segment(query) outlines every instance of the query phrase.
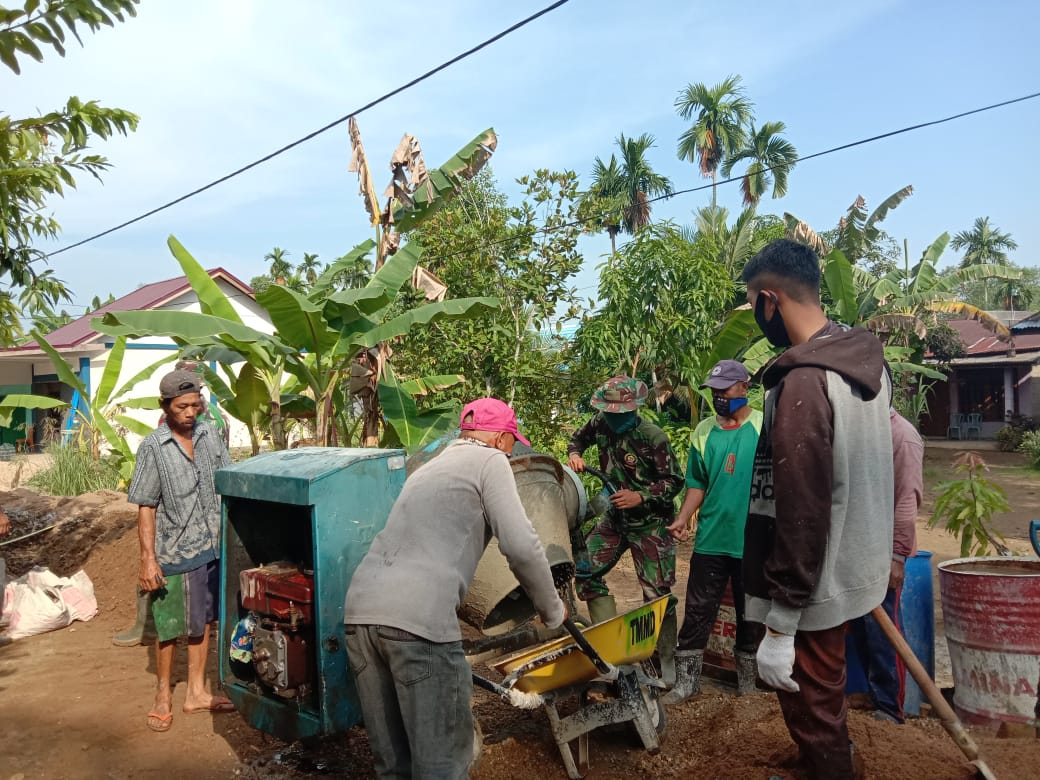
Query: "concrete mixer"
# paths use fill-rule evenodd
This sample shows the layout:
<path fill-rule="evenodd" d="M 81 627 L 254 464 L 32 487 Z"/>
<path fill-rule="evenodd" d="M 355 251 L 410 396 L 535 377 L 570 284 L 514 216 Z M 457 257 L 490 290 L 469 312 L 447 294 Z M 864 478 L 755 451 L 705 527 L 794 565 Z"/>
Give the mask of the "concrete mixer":
<path fill-rule="evenodd" d="M 262 454 L 218 471 L 215 482 L 222 497 L 223 558 L 221 564 L 220 681 L 237 708 L 252 726 L 287 740 L 342 732 L 361 721 L 361 710 L 346 661 L 342 607 L 351 576 L 377 533 L 382 529 L 409 472 L 436 455 L 444 441 L 407 460 L 401 450 L 308 447 Z M 522 502 L 543 543 L 558 587 L 574 615 L 572 539 L 581 539 L 579 525 L 587 510 L 585 491 L 576 475 L 547 455 L 531 452 L 510 459 Z M 481 634 L 465 643 L 467 655 L 496 655 L 561 635 L 532 623 L 535 611 L 493 540 L 482 558 L 460 616 Z"/>

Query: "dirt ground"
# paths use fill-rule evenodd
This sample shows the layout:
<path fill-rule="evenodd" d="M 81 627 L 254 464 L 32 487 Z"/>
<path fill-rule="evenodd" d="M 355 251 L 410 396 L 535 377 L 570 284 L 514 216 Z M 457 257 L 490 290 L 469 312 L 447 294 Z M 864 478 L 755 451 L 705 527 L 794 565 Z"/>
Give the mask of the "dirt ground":
<path fill-rule="evenodd" d="M 92 621 L 0 646 L 0 780 L 28 780 L 32 778 L 292 778 L 322 776 L 356 778 L 371 777 L 371 757 L 363 728 L 307 745 L 289 745 L 253 729 L 238 716 L 181 713 L 186 673 L 182 651 L 178 653 L 173 728 L 163 735 L 147 731 L 144 720 L 153 696 L 154 653 L 147 647 L 117 648 L 110 637 L 133 622 L 133 593 L 138 559 L 134 509 L 120 493 L 104 492 L 72 499 L 52 499 L 24 489 L 2 492 L 11 485 L 10 464 L 0 464 L 0 504 L 11 514 L 14 537 L 55 525 L 30 539 L 0 548 L 12 576 L 41 563 L 64 575 L 84 567 L 94 583 L 101 611 Z M 723 685 L 709 684 L 704 695 L 667 711 L 668 724 L 660 753 L 650 756 L 627 726 L 602 728 L 591 735 L 592 778 L 737 778 L 800 777 L 790 766 L 793 748 L 773 694 L 764 692 L 737 699 Z M 872 779 L 921 778 L 967 780 L 972 770 L 936 719 L 916 719 L 901 727 L 872 720 L 864 712 L 850 712 L 850 730 Z M 474 710 L 485 736 L 485 748 L 472 776 L 478 780 L 566 776 L 544 712 L 515 710 L 479 688 L 474 694 Z M 1007 489 L 1014 511 L 997 521 L 1016 553 L 1028 554 L 1027 521 L 1040 516 L 1040 480 L 1023 470 L 1021 456 L 986 451 L 993 478 Z M 1040 739 L 1000 739 L 987 732 L 975 732 L 989 765 L 1001 779 L 1036 777 L 1040 759 Z M 934 551 L 936 562 L 958 556 L 957 543 L 942 531 L 924 529 L 930 494 L 919 521 L 919 547 Z M 640 600 L 627 557 L 608 578 L 623 607 Z M 928 447 L 925 480 L 931 484 L 946 477 L 953 450 Z M 937 602 L 937 679 L 941 685 L 951 685 Z M 680 549 L 679 592 L 686 579 L 689 549 Z M 211 679 L 215 677 L 216 651 L 211 651 Z"/>

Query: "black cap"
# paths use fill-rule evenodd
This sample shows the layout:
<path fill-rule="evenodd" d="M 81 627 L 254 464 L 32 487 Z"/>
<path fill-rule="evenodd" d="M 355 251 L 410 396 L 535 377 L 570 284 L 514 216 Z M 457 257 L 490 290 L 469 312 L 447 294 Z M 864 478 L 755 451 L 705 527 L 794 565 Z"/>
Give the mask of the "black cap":
<path fill-rule="evenodd" d="M 192 371 L 182 370 L 176 370 L 167 374 L 161 379 L 159 387 L 161 400 L 171 400 L 185 394 L 201 392 L 201 383 L 198 374 Z"/>

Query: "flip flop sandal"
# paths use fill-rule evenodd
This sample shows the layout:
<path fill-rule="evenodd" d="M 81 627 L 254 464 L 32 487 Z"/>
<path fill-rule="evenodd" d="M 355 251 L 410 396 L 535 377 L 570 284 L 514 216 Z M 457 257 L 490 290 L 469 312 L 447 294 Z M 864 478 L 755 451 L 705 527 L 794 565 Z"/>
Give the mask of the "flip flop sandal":
<path fill-rule="evenodd" d="M 171 728 L 173 713 L 160 714 L 153 712 L 149 712 L 147 718 L 147 725 L 150 730 L 157 732 L 163 732 L 167 731 Z M 152 718 L 159 722 L 154 724 Z"/>

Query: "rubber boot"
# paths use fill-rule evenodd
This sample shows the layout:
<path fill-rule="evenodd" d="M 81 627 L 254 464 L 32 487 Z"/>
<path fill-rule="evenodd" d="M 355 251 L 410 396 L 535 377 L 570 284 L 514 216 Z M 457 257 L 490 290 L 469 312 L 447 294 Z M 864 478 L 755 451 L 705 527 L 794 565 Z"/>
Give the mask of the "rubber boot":
<path fill-rule="evenodd" d="M 675 656 L 678 630 L 676 613 L 672 611 L 666 613 L 662 623 L 657 644 L 657 648 L 662 680 L 670 689 L 676 682 L 676 669 Z"/>
<path fill-rule="evenodd" d="M 738 652 L 735 653 L 735 660 L 737 675 L 737 696 L 740 696 L 753 693 L 757 690 L 757 662 L 756 653 Z"/>
<path fill-rule="evenodd" d="M 680 651 L 674 653 L 676 673 L 676 682 L 671 691 L 661 697 L 661 702 L 666 705 L 674 705 L 685 701 L 692 696 L 700 693 L 700 681 L 703 663 L 704 651 Z"/>
<path fill-rule="evenodd" d="M 587 603 L 590 617 L 592 624 L 597 624 L 613 618 L 617 615 L 615 598 L 610 595 L 590 599 Z"/>
<path fill-rule="evenodd" d="M 137 591 L 137 612 L 135 624 L 125 631 L 112 637 L 112 643 L 117 646 L 124 647 L 131 647 L 141 644 L 147 639 L 154 639 L 156 635 L 150 605 L 150 595 L 146 592 Z"/>

